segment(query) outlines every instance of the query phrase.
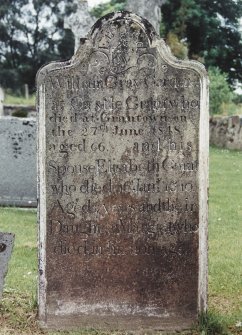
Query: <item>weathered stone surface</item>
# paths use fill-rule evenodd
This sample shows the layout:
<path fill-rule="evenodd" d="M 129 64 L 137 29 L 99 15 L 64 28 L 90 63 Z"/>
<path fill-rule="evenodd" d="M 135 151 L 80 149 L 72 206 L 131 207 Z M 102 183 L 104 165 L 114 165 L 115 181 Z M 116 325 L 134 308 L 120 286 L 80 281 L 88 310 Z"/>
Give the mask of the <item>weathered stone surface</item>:
<path fill-rule="evenodd" d="M 92 26 L 95 22 L 95 18 L 90 14 L 88 6 L 88 2 L 84 0 L 73 0 L 73 2 L 76 6 L 76 12 L 73 13 L 64 20 L 64 28 L 69 29 L 73 32 L 75 40 L 75 51 L 77 50 L 80 44 L 80 38 L 85 38 Z"/>
<path fill-rule="evenodd" d="M 12 252 L 14 241 L 15 236 L 11 233 L 4 233 L 0 232 L 0 299 L 2 298 L 3 288 L 4 283 L 4 279 L 7 273 L 8 267 L 8 263 L 10 259 Z"/>
<path fill-rule="evenodd" d="M 42 326 L 48 328 L 74 328 L 79 326 L 109 329 L 124 329 L 136 331 L 173 330 L 190 327 L 196 320 L 198 312 L 206 309 L 207 265 L 207 188 L 208 166 L 208 128 L 207 77 L 203 66 L 195 62 L 179 61 L 171 55 L 163 40 L 159 39 L 151 25 L 136 15 L 124 12 L 108 15 L 97 22 L 71 61 L 63 63 L 52 63 L 40 70 L 38 77 L 39 141 L 39 221 L 40 229 L 39 238 L 40 252 L 39 315 Z"/>
<path fill-rule="evenodd" d="M 1 148 L 0 171 L 0 205 L 21 206 L 37 206 L 37 184 L 36 161 L 36 120 L 28 118 L 19 118 L 5 117 L 0 120 L 0 138 Z"/>
<path fill-rule="evenodd" d="M 3 109 L 4 95 L 4 91 L 2 87 L 0 85 L 0 117 L 4 116 L 3 115 Z"/>
<path fill-rule="evenodd" d="M 233 116 L 212 116 L 210 119 L 210 144 L 222 148 L 242 150 L 242 115 L 235 115 Z"/>
<path fill-rule="evenodd" d="M 167 1 L 165 0 L 148 0 L 150 1 L 144 0 L 128 0 L 126 5 L 126 9 L 145 18 L 146 19 L 152 24 L 158 34 L 160 34 L 160 26 L 162 17 L 161 14 L 161 6 Z"/>

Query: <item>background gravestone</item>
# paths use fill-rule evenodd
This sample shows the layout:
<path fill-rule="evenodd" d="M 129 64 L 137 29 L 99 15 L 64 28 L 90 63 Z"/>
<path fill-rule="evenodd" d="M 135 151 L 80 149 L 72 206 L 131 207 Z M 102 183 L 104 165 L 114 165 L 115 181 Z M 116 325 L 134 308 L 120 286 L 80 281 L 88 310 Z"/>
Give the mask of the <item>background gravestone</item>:
<path fill-rule="evenodd" d="M 75 41 L 75 51 L 77 50 L 80 44 L 80 38 L 86 37 L 86 36 L 90 29 L 93 24 L 94 24 L 95 20 L 89 12 L 88 3 L 86 0 L 74 0 L 73 2 L 76 6 L 76 12 L 71 13 L 71 15 L 65 18 L 64 23 L 64 28 L 67 29 L 71 29 L 74 35 Z"/>
<path fill-rule="evenodd" d="M 167 1 L 165 0 L 148 0 L 150 1 L 142 0 L 128 0 L 126 5 L 125 7 L 127 10 L 139 15 L 144 18 L 146 19 L 152 24 L 156 31 L 159 36 L 160 33 L 160 26 L 162 18 L 161 11 L 161 6 Z"/>
<path fill-rule="evenodd" d="M 37 79 L 38 88 L 39 132 L 38 148 L 39 166 L 39 263 L 39 316 L 42 327 L 56 329 L 82 327 L 135 330 L 175 330 L 191 327 L 197 319 L 198 312 L 206 310 L 207 271 L 207 202 L 208 170 L 208 128 L 207 77 L 203 66 L 196 62 L 180 61 L 175 59 L 147 21 L 131 13 L 123 12 L 108 15 L 97 21 L 73 58 L 68 62 L 50 64 L 40 70 Z"/>
<path fill-rule="evenodd" d="M 235 150 L 242 150 L 242 115 L 226 116 L 220 116 L 216 115 L 210 117 L 210 144 L 221 148 L 225 148 Z"/>
<path fill-rule="evenodd" d="M 0 232 L 0 299 L 1 301 L 3 291 L 4 279 L 7 273 L 8 267 L 8 263 L 10 259 L 12 252 L 14 241 L 15 236 L 11 233 L 4 233 Z"/>
<path fill-rule="evenodd" d="M 31 118 L 23 118 L 5 117 L 0 119 L 0 138 L 1 148 L 0 171 L 0 205 L 36 207 L 37 205 L 37 188 L 36 157 L 36 120 Z"/>

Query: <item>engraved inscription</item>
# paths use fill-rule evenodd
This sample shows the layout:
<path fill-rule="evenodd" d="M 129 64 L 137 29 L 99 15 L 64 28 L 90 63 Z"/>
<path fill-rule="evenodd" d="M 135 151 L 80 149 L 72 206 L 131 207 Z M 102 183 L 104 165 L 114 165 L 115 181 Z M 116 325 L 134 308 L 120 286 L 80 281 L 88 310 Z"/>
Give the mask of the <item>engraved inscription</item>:
<path fill-rule="evenodd" d="M 86 73 L 54 75 L 50 74 L 49 85 L 51 93 L 51 112 L 48 117 L 49 136 L 47 140 L 47 150 L 49 157 L 47 168 L 49 179 L 47 188 L 50 198 L 54 205 L 50 207 L 50 219 L 57 208 L 68 216 L 68 222 L 59 217 L 50 220 L 50 231 L 56 241 L 54 249 L 57 254 L 83 255 L 90 254 L 89 249 L 96 250 L 92 255 L 100 255 L 111 252 L 112 256 L 120 254 L 105 246 L 89 246 L 89 239 L 93 235 L 106 235 L 114 238 L 118 244 L 122 244 L 122 233 L 131 231 L 135 234 L 141 234 L 144 241 L 151 236 L 158 244 L 166 235 L 173 236 L 183 234 L 196 234 L 198 213 L 196 176 L 198 169 L 198 140 L 196 127 L 199 119 L 200 94 L 198 76 L 190 70 L 182 71 L 173 69 L 162 61 L 154 50 L 150 51 L 147 43 L 137 42 L 137 49 L 130 48 L 130 42 L 134 37 L 128 30 L 118 33 L 114 28 L 110 31 L 104 34 L 96 50 L 91 53 L 88 60 L 88 69 Z M 59 235 L 86 235 L 85 240 L 80 244 L 68 246 Z M 132 205 L 129 209 L 124 203 L 123 195 L 132 196 Z M 135 255 L 132 241 L 130 247 L 126 246 L 125 255 Z M 113 206 L 108 206 L 105 198 L 114 196 Z M 119 217 L 122 213 L 129 213 L 130 218 Z M 101 225 L 99 221 L 102 217 L 108 220 Z M 149 229 L 144 229 L 148 223 L 154 225 Z M 117 35 L 117 42 L 113 45 L 113 37 Z M 123 212 L 115 210 L 121 207 Z M 146 241 L 148 250 L 150 241 Z M 101 215 L 101 208 L 106 212 Z"/>

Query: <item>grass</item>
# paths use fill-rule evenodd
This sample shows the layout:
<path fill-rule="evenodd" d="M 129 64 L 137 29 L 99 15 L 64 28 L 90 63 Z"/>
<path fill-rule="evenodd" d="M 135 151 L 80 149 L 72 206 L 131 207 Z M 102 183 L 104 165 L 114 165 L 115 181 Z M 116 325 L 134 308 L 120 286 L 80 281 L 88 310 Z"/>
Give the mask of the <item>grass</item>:
<path fill-rule="evenodd" d="M 11 329 L 15 329 L 13 334 L 24 334 L 28 329 L 32 329 L 29 334 L 37 334 L 36 332 L 32 332 L 36 325 L 35 319 L 36 313 L 36 302 L 37 256 L 36 225 L 36 211 L 32 210 L 21 210 L 17 209 L 1 208 L 0 213 L 0 231 L 15 233 L 15 244 L 14 249 L 9 266 L 8 274 L 5 283 L 4 293 L 2 301 L 0 305 L 0 323 L 1 325 L 0 334 L 11 334 Z"/>
<path fill-rule="evenodd" d="M 26 294 L 30 292 L 34 293 L 36 288 L 37 262 L 37 252 L 36 229 L 36 210 L 23 210 L 15 209 L 1 208 L 0 215 L 0 230 L 12 232 L 16 233 L 14 251 L 9 267 L 9 274 L 6 283 L 6 290 L 10 290 L 14 288 L 17 288 L 19 292 Z"/>
<path fill-rule="evenodd" d="M 242 334 L 242 254 L 241 250 L 242 228 L 242 152 L 224 150 L 211 148 L 210 155 L 210 184 L 209 217 L 209 313 L 201 315 L 200 329 L 189 334 L 215 335 L 220 334 L 230 334 L 237 335 Z M 10 231 L 16 234 L 15 246 L 5 284 L 4 296 L 0 306 L 0 335 L 11 335 L 48 334 L 39 330 L 36 321 L 37 257 L 36 234 L 36 212 L 16 209 L 0 208 L 0 231 Z M 98 335 L 108 333 L 91 330 L 81 330 L 77 332 L 48 332 L 49 335 L 65 334 L 74 335 Z M 122 334 L 115 332 L 111 334 Z M 229 330 L 225 330 L 227 325 Z"/>
<path fill-rule="evenodd" d="M 7 94 L 5 95 L 4 104 L 22 105 L 35 105 L 35 94 L 29 96 L 29 99 L 24 98 L 26 97 L 20 96 L 16 96 L 9 94 Z"/>
<path fill-rule="evenodd" d="M 215 313 L 209 312 L 205 312 L 207 313 L 203 313 L 200 315 L 199 326 L 199 330 L 200 334 L 206 334 L 213 335 L 220 334 L 224 335 L 228 334 L 228 332 L 225 321 L 222 316 L 219 315 Z"/>
<path fill-rule="evenodd" d="M 242 152 L 216 149 L 212 148 L 210 158 L 210 174 L 209 227 L 209 300 L 210 308 L 214 309 L 226 318 L 230 324 L 234 324 L 242 320 L 242 255 L 241 251 L 242 233 L 242 172 Z"/>

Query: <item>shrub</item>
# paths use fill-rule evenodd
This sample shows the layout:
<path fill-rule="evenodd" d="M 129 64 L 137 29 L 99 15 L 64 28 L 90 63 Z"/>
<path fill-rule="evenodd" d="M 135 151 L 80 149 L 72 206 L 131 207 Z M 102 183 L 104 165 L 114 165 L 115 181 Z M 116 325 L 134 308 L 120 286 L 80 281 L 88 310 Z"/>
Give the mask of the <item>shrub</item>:
<path fill-rule="evenodd" d="M 233 97 L 233 93 L 227 81 L 227 75 L 219 70 L 219 68 L 215 67 L 210 67 L 208 71 L 209 76 L 210 80 L 210 114 L 214 115 L 215 114 L 222 114 L 224 110 L 223 111 L 223 106 L 232 102 Z"/>
<path fill-rule="evenodd" d="M 24 118 L 28 116 L 28 112 L 24 110 L 19 110 L 14 112 L 13 111 L 12 116 L 17 117 Z"/>
<path fill-rule="evenodd" d="M 180 59 L 187 59 L 188 53 L 188 49 L 186 45 L 180 41 L 179 40 L 177 35 L 172 32 L 169 32 L 167 36 L 167 37 L 166 41 L 169 46 L 171 50 L 173 55 Z"/>

